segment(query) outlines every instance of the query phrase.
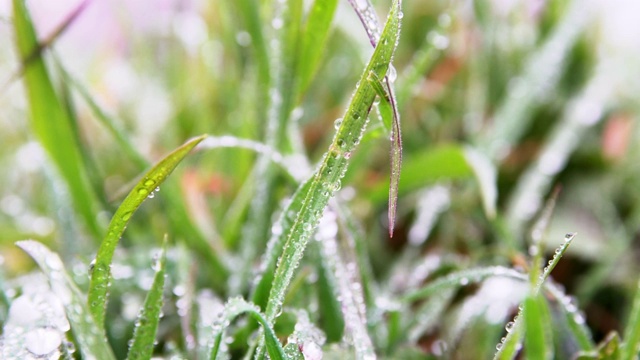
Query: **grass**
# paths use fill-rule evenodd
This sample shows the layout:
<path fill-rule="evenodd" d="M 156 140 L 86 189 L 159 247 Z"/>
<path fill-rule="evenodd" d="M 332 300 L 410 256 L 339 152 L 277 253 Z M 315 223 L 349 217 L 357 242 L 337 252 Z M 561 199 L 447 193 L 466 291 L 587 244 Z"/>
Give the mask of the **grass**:
<path fill-rule="evenodd" d="M 550 0 L 537 10 L 524 3 L 500 10 L 490 1 L 476 0 L 471 7 L 455 2 L 303 0 L 210 2 L 169 11 L 168 21 L 147 29 L 131 8 L 110 33 L 128 30 L 115 49 L 95 40 L 102 58 L 83 68 L 69 46 L 97 5 L 88 1 L 70 9 L 51 34 L 41 34 L 36 10 L 20 0 L 12 0 L 12 12 L 0 25 L 0 34 L 13 44 L 0 52 L 0 67 L 8 80 L 1 95 L 0 168 L 0 265 L 0 352 L 3 358 L 251 359 L 636 359 L 640 351 L 640 289 L 636 257 L 640 207 L 637 113 L 634 67 L 623 66 L 640 56 L 624 46 L 603 56 L 603 49 L 614 46 L 603 10 L 575 1 Z"/>

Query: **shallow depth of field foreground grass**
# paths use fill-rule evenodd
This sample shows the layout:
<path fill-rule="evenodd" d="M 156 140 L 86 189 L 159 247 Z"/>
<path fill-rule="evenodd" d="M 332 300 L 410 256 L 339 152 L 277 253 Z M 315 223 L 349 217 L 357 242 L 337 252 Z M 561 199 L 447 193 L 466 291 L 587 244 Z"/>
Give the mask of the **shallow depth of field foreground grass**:
<path fill-rule="evenodd" d="M 640 103 L 640 39 L 639 8 L 633 0 L 460 1 L 370 0 L 138 0 L 13 0 L 0 7 L 0 332 L 1 359 L 602 359 L 637 360 L 640 353 Z"/>

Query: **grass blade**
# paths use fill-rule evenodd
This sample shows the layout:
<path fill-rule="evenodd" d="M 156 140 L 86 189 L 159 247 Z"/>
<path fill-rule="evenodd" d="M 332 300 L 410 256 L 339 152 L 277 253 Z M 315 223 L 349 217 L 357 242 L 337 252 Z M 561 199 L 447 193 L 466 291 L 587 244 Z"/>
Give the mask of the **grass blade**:
<path fill-rule="evenodd" d="M 148 359 L 152 356 L 157 329 L 161 315 L 163 300 L 163 294 L 165 279 L 166 249 L 167 245 L 167 238 L 165 234 L 165 238 L 158 258 L 153 265 L 156 271 L 154 277 L 152 285 L 148 293 L 136 323 L 132 340 L 133 341 L 126 358 L 130 360 Z"/>
<path fill-rule="evenodd" d="M 63 303 L 75 338 L 83 358 L 90 359 L 115 359 L 101 328 L 91 315 L 80 291 L 69 277 L 59 256 L 40 243 L 32 240 L 26 240 L 15 243 L 31 256 L 48 278 L 53 291 Z"/>
<path fill-rule="evenodd" d="M 329 34 L 330 27 L 338 2 L 337 0 L 315 0 L 307 17 L 307 21 L 303 30 L 302 37 L 302 47 L 300 54 L 298 73 L 299 88 L 300 94 L 303 94 L 311 82 L 317 70 L 325 44 Z"/>
<path fill-rule="evenodd" d="M 266 318 L 262 314 L 257 306 L 248 302 L 241 298 L 233 298 L 227 302 L 219 323 L 214 324 L 213 341 L 211 352 L 209 358 L 213 360 L 218 359 L 220 351 L 222 339 L 227 326 L 238 316 L 242 314 L 247 313 L 261 325 L 265 334 L 267 352 L 271 359 L 287 359 L 282 346 Z"/>
<path fill-rule="evenodd" d="M 389 65 L 387 73 L 385 73 L 383 82 L 377 80 L 381 78 L 374 73 L 370 73 L 369 81 L 374 81 L 373 87 L 386 104 L 380 111 L 386 126 L 391 128 L 390 141 L 391 141 L 390 154 L 390 176 L 388 206 L 389 237 L 393 237 L 397 207 L 398 192 L 402 162 L 402 138 L 399 113 L 394 89 L 392 85 L 396 78 L 397 74 L 395 69 L 391 63 Z M 380 37 L 380 25 L 374 8 L 369 0 L 360 0 L 362 1 L 348 0 L 360 19 L 369 37 L 371 45 L 375 48 Z M 388 125 L 389 120 L 389 107 L 391 110 L 391 126 Z M 386 90 L 382 89 L 381 83 L 385 83 L 384 84 Z M 376 81 L 380 86 L 375 86 Z M 401 9 L 399 13 L 402 18 Z"/>
<path fill-rule="evenodd" d="M 149 171 L 143 177 L 127 196 L 115 213 L 109 225 L 107 234 L 99 247 L 91 277 L 88 301 L 92 313 L 97 323 L 102 325 L 104 321 L 105 310 L 107 294 L 111 276 L 110 269 L 112 258 L 120 238 L 125 229 L 128 222 L 133 214 L 147 197 L 158 187 L 193 148 L 207 136 L 202 135 L 187 142 L 175 150 L 162 160 Z"/>
<path fill-rule="evenodd" d="M 623 338 L 625 342 L 622 352 L 621 360 L 631 360 L 637 358 L 640 352 L 640 283 L 639 281 L 634 299 L 631 312 L 628 318 Z"/>
<path fill-rule="evenodd" d="M 524 310 L 525 336 L 525 349 L 528 359 L 549 359 L 549 352 L 548 345 L 551 344 L 545 333 L 545 325 L 544 320 L 547 320 L 543 315 L 544 297 L 539 295 L 537 296 L 529 296 L 525 299 Z"/>
<path fill-rule="evenodd" d="M 93 191 L 86 170 L 82 165 L 81 147 L 75 133 L 72 122 L 52 84 L 51 80 L 42 57 L 37 55 L 27 63 L 24 72 L 24 79 L 27 95 L 32 128 L 36 136 L 66 182 L 75 207 L 83 219 L 89 231 L 98 239 L 102 234 L 102 230 L 97 220 L 97 215 L 99 206 L 96 194 Z M 36 34 L 24 0 L 13 0 L 13 7 L 14 26 L 18 51 L 24 63 L 30 57 L 39 46 Z"/>
<path fill-rule="evenodd" d="M 355 149 L 367 122 L 367 116 L 375 98 L 375 89 L 365 80 L 369 73 L 374 71 L 379 76 L 383 76 L 386 72 L 391 59 L 399 32 L 400 16 L 400 5 L 398 1 L 394 1 L 381 41 L 381 46 L 377 47 L 364 73 L 344 118 L 332 143 L 319 168 L 313 176 L 312 180 L 301 209 L 287 234 L 287 239 L 276 272 L 266 311 L 267 320 L 273 321 L 280 310 L 286 289 L 300 260 L 307 242 L 318 222 L 322 213 L 330 198 L 341 186 L 340 181 L 347 167 L 351 152 Z"/>
<path fill-rule="evenodd" d="M 272 323 L 283 306 L 284 296 L 302 256 L 307 243 L 316 227 L 325 207 L 333 194 L 340 189 L 342 178 L 347 168 L 351 154 L 355 149 L 365 129 L 370 109 L 376 96 L 375 90 L 366 79 L 372 71 L 379 77 L 385 76 L 398 39 L 400 27 L 400 1 L 394 1 L 380 42 L 364 71 L 355 93 L 352 98 L 343 120 L 339 124 L 338 130 L 328 151 L 325 155 L 319 167 L 310 180 L 309 188 L 304 197 L 300 211 L 289 229 L 282 229 L 287 238 L 276 270 L 265 313 L 268 321 Z M 259 349 L 256 355 L 261 358 L 264 350 Z"/>

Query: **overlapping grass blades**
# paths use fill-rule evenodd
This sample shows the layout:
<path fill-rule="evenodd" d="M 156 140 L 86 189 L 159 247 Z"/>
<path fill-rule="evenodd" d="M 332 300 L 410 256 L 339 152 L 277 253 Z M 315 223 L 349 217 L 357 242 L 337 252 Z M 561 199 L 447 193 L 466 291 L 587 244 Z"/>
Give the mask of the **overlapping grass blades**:
<path fill-rule="evenodd" d="M 158 325 L 162 313 L 163 299 L 163 295 L 166 272 L 166 255 L 167 239 L 166 235 L 160 253 L 153 266 L 156 272 L 151 286 L 137 320 L 132 341 L 127 357 L 128 360 L 138 360 L 151 358 L 153 351 Z"/>
<path fill-rule="evenodd" d="M 172 152 L 146 173 L 143 177 L 130 192 L 116 211 L 109 225 L 107 234 L 99 247 L 92 270 L 88 298 L 88 302 L 93 316 L 98 324 L 103 325 L 109 285 L 111 277 L 110 270 L 113 255 L 120 238 L 133 214 L 147 197 L 157 189 L 191 150 L 207 136 L 203 135 L 190 140 Z"/>
<path fill-rule="evenodd" d="M 355 150 L 367 122 L 367 116 L 376 95 L 375 90 L 366 80 L 369 72 L 374 72 L 380 77 L 386 74 L 399 34 L 400 14 L 400 5 L 398 1 L 394 1 L 389 17 L 381 38 L 380 45 L 376 49 L 363 75 L 342 122 L 334 139 L 318 170 L 312 176 L 308 191 L 304 195 L 302 206 L 290 228 L 283 230 L 287 237 L 276 271 L 267 306 L 266 313 L 267 318 L 271 323 L 281 308 L 284 295 L 302 255 L 307 242 L 315 229 L 322 213 L 330 198 L 341 186 L 340 181 L 347 167 L 351 152 Z"/>
<path fill-rule="evenodd" d="M 233 298 L 227 302 L 219 321 L 214 324 L 213 335 L 213 339 L 211 351 L 209 358 L 212 360 L 222 358 L 221 344 L 224 333 L 229 324 L 238 316 L 242 314 L 247 313 L 261 325 L 265 335 L 267 352 L 271 359 L 287 359 L 284 352 L 283 348 L 266 318 L 257 306 L 240 298 Z"/>
<path fill-rule="evenodd" d="M 97 197 L 91 186 L 87 172 L 83 165 L 82 148 L 72 120 L 55 90 L 41 54 L 37 51 L 40 47 L 30 15 L 23 0 L 13 0 L 13 8 L 14 28 L 18 50 L 24 64 L 24 79 L 27 95 L 32 128 L 38 140 L 57 168 L 61 176 L 65 181 L 72 198 L 74 205 L 84 221 L 89 231 L 97 238 L 101 237 L 102 229 L 97 220 L 97 216 L 99 208 Z"/>
<path fill-rule="evenodd" d="M 84 359 L 103 359 L 107 360 L 115 358 L 102 329 L 102 325 L 96 322 L 84 300 L 84 296 L 69 277 L 59 256 L 40 243 L 32 240 L 24 240 L 16 244 L 31 256 L 48 278 L 52 290 L 63 304 L 77 344 Z"/>

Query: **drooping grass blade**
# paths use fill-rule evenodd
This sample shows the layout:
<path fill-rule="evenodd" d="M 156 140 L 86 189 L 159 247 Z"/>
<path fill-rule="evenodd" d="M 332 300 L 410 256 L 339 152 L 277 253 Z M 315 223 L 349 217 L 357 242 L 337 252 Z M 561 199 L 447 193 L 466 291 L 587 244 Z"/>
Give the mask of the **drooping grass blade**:
<path fill-rule="evenodd" d="M 131 191 L 116 211 L 109 225 L 107 234 L 99 247 L 91 275 L 88 302 L 93 316 L 98 324 L 102 325 L 104 321 L 105 309 L 109 284 L 111 276 L 110 269 L 113 255 L 120 238 L 133 214 L 147 197 L 154 192 L 192 149 L 207 136 L 202 135 L 187 142 L 175 150 L 162 160 L 149 171 L 143 177 Z"/>
<path fill-rule="evenodd" d="M 153 351 L 158 326 L 161 315 L 163 303 L 163 295 L 165 279 L 165 272 L 167 239 L 166 234 L 158 259 L 154 259 L 153 267 L 156 271 L 154 277 L 153 282 L 144 302 L 144 304 L 136 321 L 132 342 L 127 355 L 127 360 L 139 360 L 151 358 Z"/>
<path fill-rule="evenodd" d="M 30 255 L 36 262 L 48 278 L 53 292 L 55 293 L 63 304 L 79 349 L 83 357 L 87 359 L 116 359 L 104 335 L 101 325 L 96 322 L 84 300 L 84 296 L 69 277 L 59 256 L 40 243 L 32 240 L 24 240 L 16 244 Z"/>
<path fill-rule="evenodd" d="M 400 119 L 397 102 L 394 89 L 392 85 L 397 76 L 396 71 L 392 64 L 389 63 L 388 72 L 384 74 L 384 80 L 378 82 L 384 85 L 386 96 L 381 93 L 378 87 L 374 87 L 382 99 L 387 102 L 391 110 L 391 121 L 392 119 L 390 138 L 391 143 L 390 152 L 390 173 L 389 196 L 388 210 L 389 236 L 392 237 L 394 229 L 397 209 L 397 202 L 401 168 L 402 164 L 402 143 Z M 375 48 L 380 38 L 379 22 L 374 8 L 369 0 L 348 0 L 358 16 L 369 37 L 371 45 Z M 375 80 L 383 77 L 373 73 Z M 402 17 L 402 9 L 398 14 Z"/>

